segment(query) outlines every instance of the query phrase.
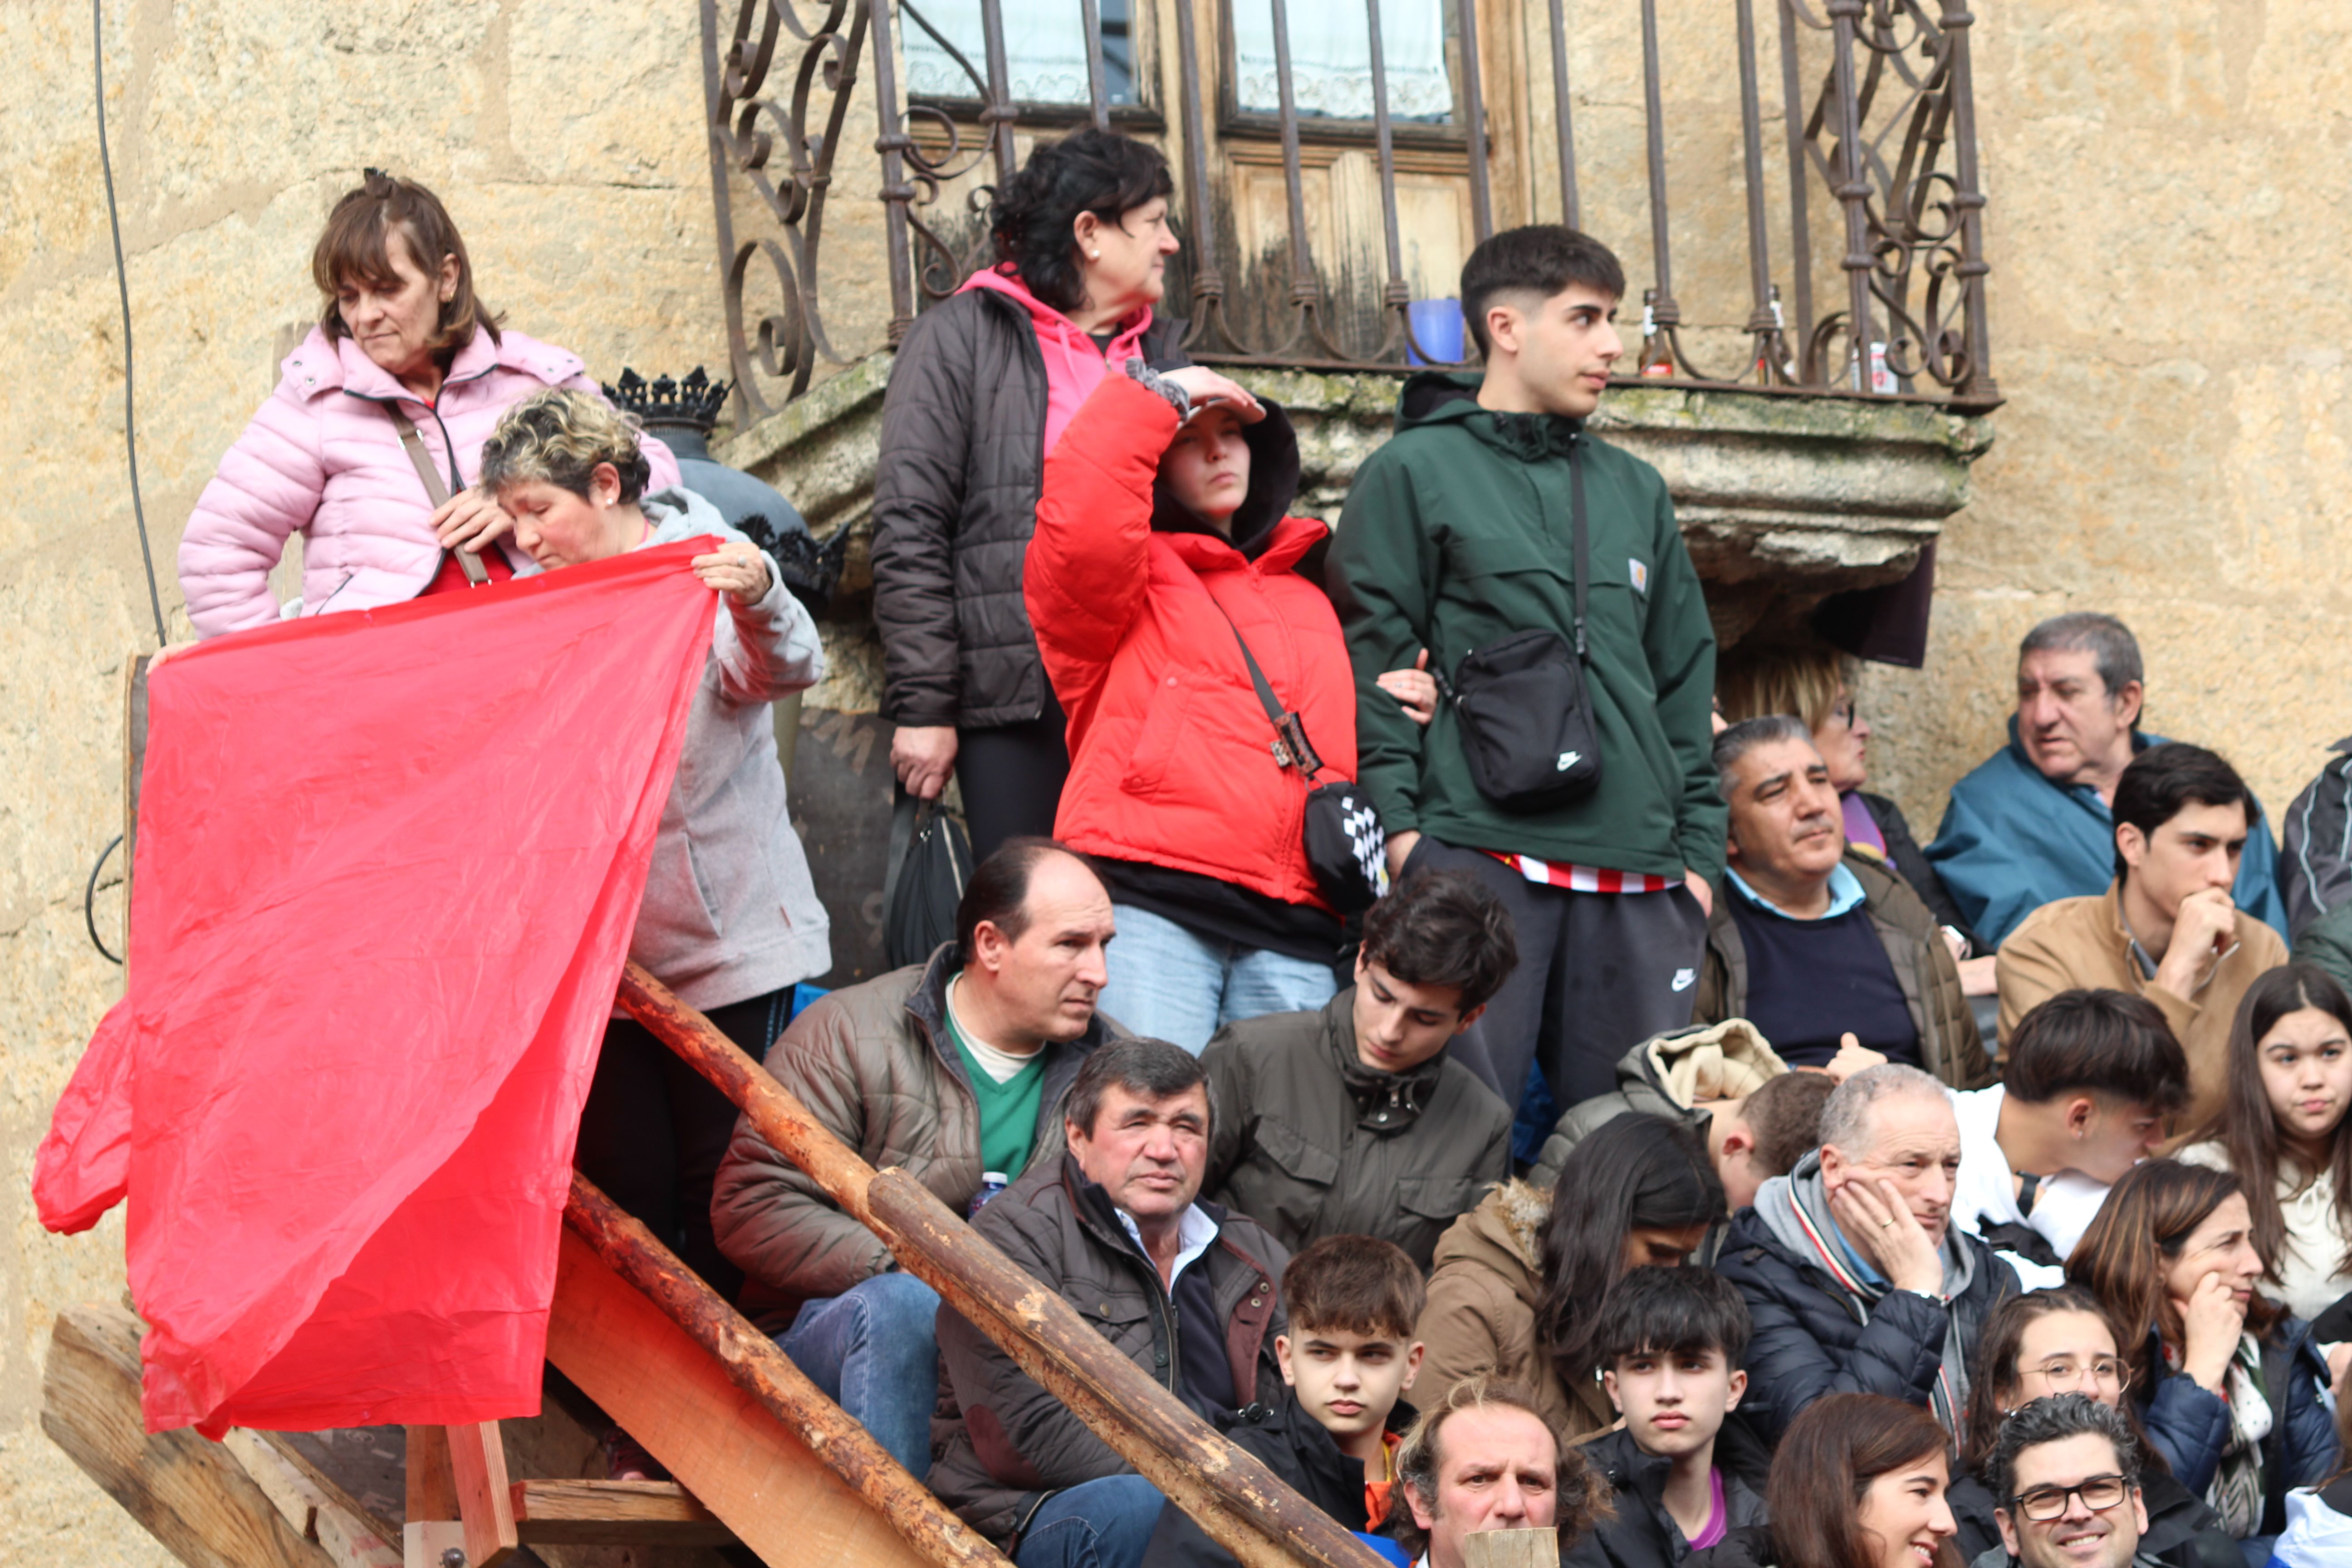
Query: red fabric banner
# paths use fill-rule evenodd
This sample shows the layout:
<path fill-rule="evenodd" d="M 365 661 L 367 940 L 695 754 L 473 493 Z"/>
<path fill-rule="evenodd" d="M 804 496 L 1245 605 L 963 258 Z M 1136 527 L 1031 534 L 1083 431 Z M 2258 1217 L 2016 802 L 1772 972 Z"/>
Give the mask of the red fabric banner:
<path fill-rule="evenodd" d="M 58 1106 L 36 1163 L 35 1198 L 49 1229 L 82 1230 L 128 1195 L 127 1261 L 134 1301 L 147 1322 L 143 1404 L 149 1430 L 472 1422 L 534 1413 L 574 1134 L 623 963 L 714 620 L 714 595 L 688 570 L 699 539 L 489 588 L 233 635 L 176 655 L 153 675 L 132 895 L 128 994 L 107 1015 Z"/>

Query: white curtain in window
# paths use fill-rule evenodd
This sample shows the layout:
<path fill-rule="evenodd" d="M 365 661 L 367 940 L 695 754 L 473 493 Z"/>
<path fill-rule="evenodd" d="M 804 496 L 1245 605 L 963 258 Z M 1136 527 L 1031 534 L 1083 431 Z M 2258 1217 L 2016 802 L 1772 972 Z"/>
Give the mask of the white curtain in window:
<path fill-rule="evenodd" d="M 1015 101 L 1047 104 L 1090 103 L 1088 69 L 1082 15 L 1077 0 L 1000 0 L 1012 95 Z M 981 0 L 916 0 L 920 14 L 965 56 L 982 81 L 981 87 L 931 36 L 901 11 L 899 24 L 909 96 L 973 100 L 984 96 L 987 64 Z"/>
<path fill-rule="evenodd" d="M 1369 19 L 1363 0 L 1287 0 L 1286 10 L 1295 102 L 1300 113 L 1367 121 L 1373 116 Z M 1381 29 L 1389 111 L 1394 119 L 1444 120 L 1453 110 L 1453 90 L 1444 62 L 1444 0 L 1381 0 Z M 1230 0 L 1236 58 L 1234 69 L 1239 106 L 1246 111 L 1278 112 L 1280 100 L 1271 0 Z"/>

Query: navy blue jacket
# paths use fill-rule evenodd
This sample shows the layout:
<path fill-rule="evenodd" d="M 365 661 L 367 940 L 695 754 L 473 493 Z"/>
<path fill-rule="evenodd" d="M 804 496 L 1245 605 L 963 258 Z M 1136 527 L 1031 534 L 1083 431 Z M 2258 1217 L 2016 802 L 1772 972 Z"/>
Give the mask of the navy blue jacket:
<path fill-rule="evenodd" d="M 2289 1489 L 2313 1486 L 2334 1472 L 2339 1454 L 2333 1416 L 2321 1396 L 2328 1380 L 2328 1369 L 2305 1321 L 2289 1314 L 2274 1323 L 2262 1349 L 2263 1375 L 2274 1419 L 2263 1454 L 2266 1500 L 2262 1534 L 2273 1535 L 2284 1528 L 2284 1495 Z M 2182 1373 L 2153 1380 L 2153 1388 L 2133 1387 L 2132 1394 L 2146 1430 L 2175 1477 L 2191 1492 L 2201 1497 L 2210 1485 L 2231 1433 L 2226 1403 Z M 2151 1331 L 2148 1350 L 2150 1366 L 2165 1365 L 2159 1336 Z"/>

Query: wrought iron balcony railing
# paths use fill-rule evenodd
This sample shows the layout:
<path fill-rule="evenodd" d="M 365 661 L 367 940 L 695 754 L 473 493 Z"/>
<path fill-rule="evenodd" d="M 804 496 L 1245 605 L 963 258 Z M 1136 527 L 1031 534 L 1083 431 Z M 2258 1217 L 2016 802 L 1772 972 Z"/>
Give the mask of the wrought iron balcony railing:
<path fill-rule="evenodd" d="M 1584 220 L 1594 191 L 1580 162 L 1570 63 L 1588 46 L 1628 71 L 1633 41 L 1579 39 L 1565 0 L 702 0 L 711 174 L 730 351 L 746 416 L 760 418 L 807 389 L 821 363 L 842 363 L 902 335 L 919 310 L 986 260 L 985 200 L 1017 166 L 1020 139 L 1092 121 L 1157 141 L 1175 168 L 1181 255 L 1168 307 L 1190 317 L 1186 348 L 1202 362 L 1349 371 L 1450 363 L 1462 353 L 1459 318 L 1444 313 L 1461 251 L 1511 222 Z M 1674 0 L 1675 39 L 1704 41 L 1709 69 L 1667 74 L 1658 0 L 1639 0 L 1642 163 L 1649 242 L 1642 347 L 1632 372 L 1686 384 L 1923 401 L 1980 411 L 2000 401 L 1990 367 L 1966 0 L 1766 0 L 1777 23 L 1777 106 L 1768 110 L 1754 0 L 1732 0 L 1729 29 Z M 1741 300 L 1729 221 L 1701 223 L 1710 245 L 1694 259 L 1710 297 L 1702 331 L 1676 292 L 1668 152 L 1731 154 L 1735 137 L 1747 256 Z M 1630 221 L 1632 174 L 1616 171 L 1610 194 L 1621 224 Z M 1727 97 L 1737 76 L 1738 116 L 1706 106 Z"/>

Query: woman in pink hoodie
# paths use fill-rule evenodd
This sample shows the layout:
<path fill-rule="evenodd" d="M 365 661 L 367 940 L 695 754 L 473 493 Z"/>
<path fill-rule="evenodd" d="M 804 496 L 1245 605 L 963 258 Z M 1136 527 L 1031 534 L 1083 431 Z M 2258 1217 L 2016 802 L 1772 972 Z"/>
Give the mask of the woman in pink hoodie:
<path fill-rule="evenodd" d="M 975 853 L 983 858 L 1009 836 L 1050 834 L 1068 762 L 1062 713 L 1041 663 L 1023 598 L 1023 565 L 1043 484 L 1044 459 L 1088 394 L 1133 357 L 1164 367 L 1182 363 L 1183 321 L 1155 317 L 1168 258 L 1179 248 L 1170 224 L 1171 175 L 1159 152 L 1123 135 L 1091 128 L 1039 146 L 998 196 L 989 216 L 997 262 L 921 311 L 896 354 L 887 395 L 874 491 L 876 616 L 884 654 L 884 712 L 896 725 L 891 761 L 908 793 L 935 798 L 952 770 L 960 778 Z"/>
<path fill-rule="evenodd" d="M 305 535 L 301 613 L 364 608 L 538 570 L 511 542 L 511 521 L 492 497 L 472 487 L 481 448 L 509 408 L 551 385 L 597 390 L 576 355 L 500 328 L 476 294 L 467 247 L 441 202 L 423 185 L 369 169 L 363 184 L 339 200 L 312 254 L 313 276 L 325 300 L 320 323 L 283 365 L 279 384 L 226 457 L 192 512 L 178 555 L 179 576 L 189 614 L 200 638 L 268 624 L 281 617 L 267 580 L 293 532 Z M 675 458 L 657 441 L 644 441 L 656 490 L 679 482 Z"/>

